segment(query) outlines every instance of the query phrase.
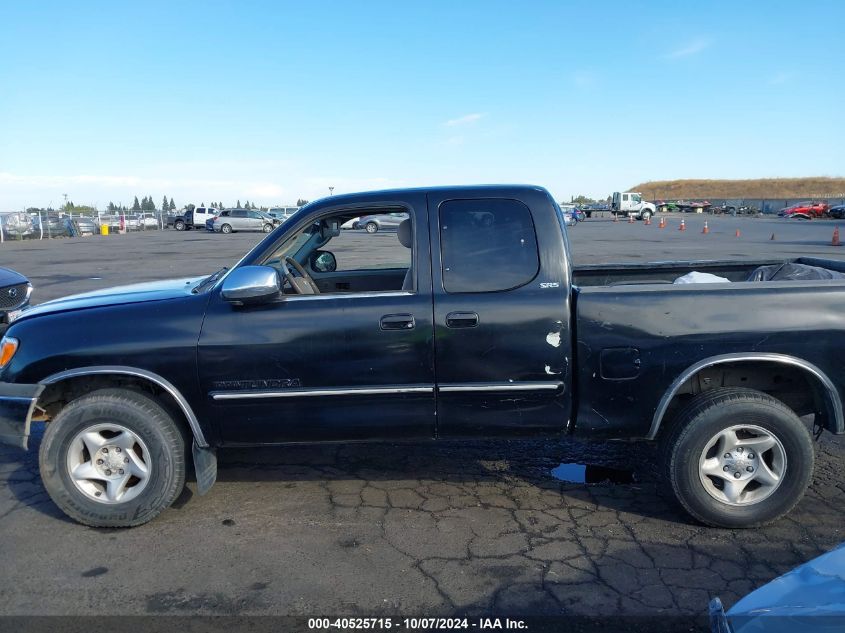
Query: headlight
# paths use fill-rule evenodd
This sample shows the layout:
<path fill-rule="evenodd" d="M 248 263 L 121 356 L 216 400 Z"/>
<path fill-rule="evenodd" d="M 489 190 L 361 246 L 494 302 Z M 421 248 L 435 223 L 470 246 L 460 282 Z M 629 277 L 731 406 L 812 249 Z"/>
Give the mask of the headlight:
<path fill-rule="evenodd" d="M 4 336 L 0 342 L 0 369 L 2 369 L 9 363 L 19 347 L 19 341 L 14 338 Z"/>

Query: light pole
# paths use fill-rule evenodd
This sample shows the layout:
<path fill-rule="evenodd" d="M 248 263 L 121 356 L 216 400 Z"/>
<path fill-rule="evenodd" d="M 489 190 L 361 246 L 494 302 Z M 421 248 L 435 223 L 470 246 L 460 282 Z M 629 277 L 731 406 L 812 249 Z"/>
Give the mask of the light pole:
<path fill-rule="evenodd" d="M 329 186 L 330 196 L 333 195 L 334 186 Z"/>

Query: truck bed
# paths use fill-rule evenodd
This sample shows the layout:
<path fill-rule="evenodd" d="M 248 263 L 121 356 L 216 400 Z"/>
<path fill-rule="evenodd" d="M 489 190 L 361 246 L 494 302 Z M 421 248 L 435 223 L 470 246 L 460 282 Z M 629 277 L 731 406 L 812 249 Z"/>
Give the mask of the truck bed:
<path fill-rule="evenodd" d="M 648 436 L 660 396 L 690 367 L 709 358 L 776 355 L 804 360 L 825 373 L 836 385 L 840 398 L 845 397 L 845 366 L 841 361 L 842 350 L 836 344 L 845 333 L 845 279 L 740 283 L 707 283 L 672 285 L 673 279 L 692 271 L 717 274 L 736 282 L 744 282 L 756 266 L 794 262 L 845 272 L 845 262 L 811 258 L 735 262 L 711 261 L 582 266 L 575 270 L 575 313 L 574 334 L 577 375 L 575 382 L 577 415 L 576 433 L 622 437 L 629 435 Z"/>
<path fill-rule="evenodd" d="M 759 266 L 792 263 L 811 265 L 845 273 L 845 261 L 806 257 L 777 259 L 730 261 L 717 261 L 713 260 L 695 261 L 669 261 L 622 264 L 618 263 L 583 265 L 575 267 L 573 273 L 574 285 L 580 288 L 654 283 L 661 284 L 671 283 L 677 278 L 693 271 L 709 273 L 726 278 L 733 282 L 741 282 L 746 281 L 751 272 Z"/>

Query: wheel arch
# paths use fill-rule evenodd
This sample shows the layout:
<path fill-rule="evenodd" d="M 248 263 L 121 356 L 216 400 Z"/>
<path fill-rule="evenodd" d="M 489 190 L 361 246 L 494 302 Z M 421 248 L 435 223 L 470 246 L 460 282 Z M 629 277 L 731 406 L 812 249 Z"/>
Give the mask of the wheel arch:
<path fill-rule="evenodd" d="M 168 395 L 181 412 L 197 446 L 201 448 L 209 448 L 209 444 L 204 434 L 201 426 L 192 408 L 187 400 L 172 383 L 163 377 L 147 370 L 126 366 L 91 366 L 62 371 L 51 375 L 39 382 L 45 388 L 39 398 L 49 393 L 48 389 L 73 380 L 89 377 L 127 377 L 148 385 L 153 385 Z"/>
<path fill-rule="evenodd" d="M 845 432 L 845 420 L 841 399 L 835 385 L 827 375 L 815 365 L 803 359 L 789 355 L 774 353 L 733 353 L 710 357 L 697 362 L 679 374 L 662 396 L 654 413 L 647 437 L 650 440 L 656 439 L 661 429 L 670 406 L 679 394 L 683 386 L 704 370 L 722 365 L 737 365 L 753 363 L 773 368 L 778 367 L 788 367 L 799 371 L 823 402 L 826 409 L 826 429 L 838 434 Z"/>

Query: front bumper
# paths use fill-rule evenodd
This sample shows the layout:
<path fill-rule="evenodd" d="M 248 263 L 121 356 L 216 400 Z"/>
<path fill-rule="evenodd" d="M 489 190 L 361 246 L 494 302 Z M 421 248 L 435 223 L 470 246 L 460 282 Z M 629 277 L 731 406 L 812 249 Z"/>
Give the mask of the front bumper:
<path fill-rule="evenodd" d="M 38 397 L 44 388 L 43 385 L 16 384 L 0 382 L 0 443 L 27 449 L 32 417 Z"/>

